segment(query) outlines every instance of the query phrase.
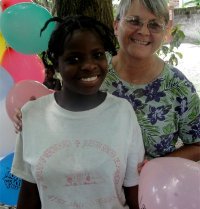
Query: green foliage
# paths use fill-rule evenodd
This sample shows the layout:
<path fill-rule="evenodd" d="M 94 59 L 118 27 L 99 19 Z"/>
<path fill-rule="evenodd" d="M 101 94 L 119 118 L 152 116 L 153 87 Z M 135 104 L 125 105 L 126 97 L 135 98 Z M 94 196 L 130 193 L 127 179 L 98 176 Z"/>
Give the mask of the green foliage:
<path fill-rule="evenodd" d="M 189 1 L 183 4 L 183 7 L 192 6 L 194 5 L 200 7 L 200 0 L 193 0 Z"/>
<path fill-rule="evenodd" d="M 52 0 L 32 0 L 33 2 L 40 5 L 44 7 L 53 15 L 54 15 L 55 11 L 54 12 L 55 8 L 54 1 Z"/>
<path fill-rule="evenodd" d="M 182 53 L 178 52 L 177 50 L 179 46 L 180 46 L 183 41 L 185 37 L 185 35 L 183 31 L 181 30 L 181 26 L 177 24 L 172 28 L 170 33 L 172 37 L 172 39 L 170 43 L 169 44 L 165 44 L 158 50 L 157 54 L 161 57 L 168 63 L 174 66 L 178 65 L 178 58 L 182 59 Z"/>

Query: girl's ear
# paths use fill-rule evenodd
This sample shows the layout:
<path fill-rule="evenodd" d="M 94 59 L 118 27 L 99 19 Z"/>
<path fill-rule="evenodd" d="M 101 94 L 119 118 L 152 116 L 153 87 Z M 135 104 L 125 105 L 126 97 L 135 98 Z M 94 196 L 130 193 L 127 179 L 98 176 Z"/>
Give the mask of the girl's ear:
<path fill-rule="evenodd" d="M 57 60 L 56 63 L 53 64 L 53 66 L 56 72 L 59 72 L 59 68 Z"/>
<path fill-rule="evenodd" d="M 55 66 L 56 73 L 57 71 L 59 74 L 59 70 L 58 66 Z"/>

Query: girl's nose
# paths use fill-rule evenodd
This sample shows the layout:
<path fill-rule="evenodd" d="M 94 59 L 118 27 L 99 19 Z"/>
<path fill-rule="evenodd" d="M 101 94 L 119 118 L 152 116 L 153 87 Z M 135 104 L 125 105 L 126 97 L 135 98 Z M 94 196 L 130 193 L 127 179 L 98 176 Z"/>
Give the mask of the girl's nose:
<path fill-rule="evenodd" d="M 97 65 L 95 60 L 91 58 L 86 58 L 88 59 L 85 59 L 82 65 L 82 70 L 93 70 L 97 68 Z"/>

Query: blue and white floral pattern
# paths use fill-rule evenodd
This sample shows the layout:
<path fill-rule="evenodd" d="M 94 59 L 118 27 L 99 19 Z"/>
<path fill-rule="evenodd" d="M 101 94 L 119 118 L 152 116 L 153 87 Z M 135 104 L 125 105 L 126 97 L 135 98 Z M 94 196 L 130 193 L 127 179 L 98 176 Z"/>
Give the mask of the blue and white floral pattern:
<path fill-rule="evenodd" d="M 152 158 L 163 156 L 177 149 L 175 146 L 179 138 L 185 143 L 188 144 L 194 143 L 200 141 L 200 100 L 193 85 L 184 75 L 181 71 L 167 64 L 166 64 L 160 76 L 152 82 L 144 85 L 132 85 L 122 80 L 114 70 L 110 59 L 109 66 L 109 71 L 101 90 L 107 91 L 119 97 L 127 99 L 133 107 L 136 113 L 142 131 L 147 157 Z"/>

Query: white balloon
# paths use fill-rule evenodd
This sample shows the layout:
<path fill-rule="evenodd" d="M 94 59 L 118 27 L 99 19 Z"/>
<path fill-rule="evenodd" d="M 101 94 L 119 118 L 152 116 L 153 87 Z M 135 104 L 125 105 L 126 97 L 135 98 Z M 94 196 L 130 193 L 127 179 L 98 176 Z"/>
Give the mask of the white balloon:
<path fill-rule="evenodd" d="M 16 134 L 14 128 L 13 122 L 10 119 L 7 113 L 5 103 L 5 99 L 0 102 L 0 158 L 14 151 L 14 149 L 16 141 Z"/>

